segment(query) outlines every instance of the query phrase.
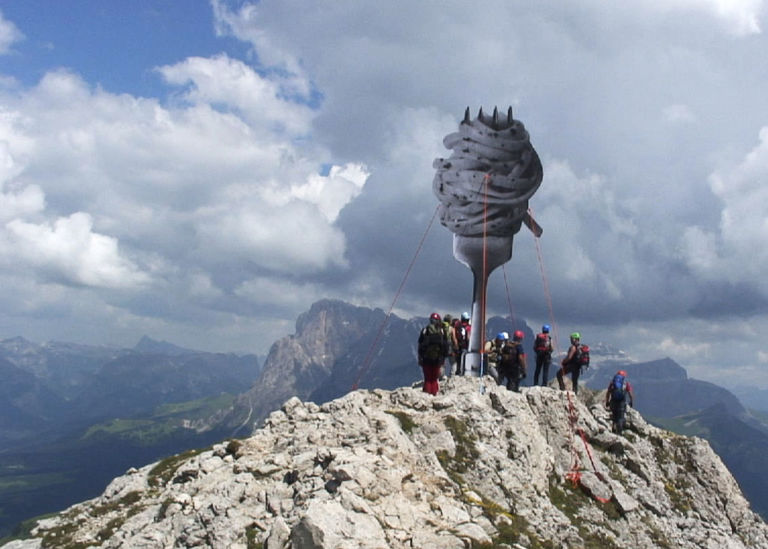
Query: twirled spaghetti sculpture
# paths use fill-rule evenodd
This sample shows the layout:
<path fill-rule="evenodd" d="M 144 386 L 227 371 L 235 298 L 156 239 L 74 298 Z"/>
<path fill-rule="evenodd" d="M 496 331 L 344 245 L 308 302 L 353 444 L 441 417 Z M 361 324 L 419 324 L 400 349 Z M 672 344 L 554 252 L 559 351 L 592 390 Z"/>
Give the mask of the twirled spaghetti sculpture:
<path fill-rule="evenodd" d="M 485 115 L 481 108 L 476 119 L 470 120 L 469 107 L 457 131 L 444 137 L 443 144 L 453 152 L 447 159 L 437 158 L 432 165 L 437 170 L 433 182 L 433 190 L 440 202 L 439 212 L 441 223 L 454 233 L 453 244 L 454 257 L 472 270 L 474 281 L 472 312 L 473 325 L 464 370 L 467 375 L 481 375 L 485 325 L 485 304 L 487 284 L 491 271 L 511 259 L 513 238 L 524 222 L 538 237 L 541 230 L 528 213 L 528 201 L 542 182 L 543 170 L 539 157 L 530 142 L 529 135 L 521 121 L 514 120 L 510 106 L 506 117 L 500 117 L 496 108 L 491 116 Z"/>

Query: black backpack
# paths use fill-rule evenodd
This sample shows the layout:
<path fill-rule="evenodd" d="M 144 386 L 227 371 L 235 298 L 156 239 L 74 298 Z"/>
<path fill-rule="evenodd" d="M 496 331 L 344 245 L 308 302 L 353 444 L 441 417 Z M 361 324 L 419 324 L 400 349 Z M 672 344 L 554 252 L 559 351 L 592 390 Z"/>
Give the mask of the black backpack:
<path fill-rule="evenodd" d="M 446 341 L 444 332 L 441 323 L 440 325 L 430 324 L 422 332 L 423 337 L 420 346 L 420 353 L 422 357 L 433 362 L 439 360 L 445 356 Z"/>

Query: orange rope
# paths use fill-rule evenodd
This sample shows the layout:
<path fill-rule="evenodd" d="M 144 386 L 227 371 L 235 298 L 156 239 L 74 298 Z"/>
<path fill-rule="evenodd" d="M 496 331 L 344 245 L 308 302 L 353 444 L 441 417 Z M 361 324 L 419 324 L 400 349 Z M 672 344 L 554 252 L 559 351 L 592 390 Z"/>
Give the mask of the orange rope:
<path fill-rule="evenodd" d="M 575 432 L 579 434 L 595 475 L 603 482 L 607 482 L 601 473 L 597 470 L 593 455 L 585 434 L 582 428 L 578 426 L 578 414 L 570 393 L 566 391 L 569 427 L 569 436 L 571 448 L 571 467 L 565 477 L 572 482 L 575 488 L 581 483 L 581 464 L 574 436 Z M 539 238 L 535 237 L 535 244 L 545 295 L 547 301 L 549 316 L 553 334 L 553 347 L 557 355 L 557 332 L 548 280 L 544 266 L 543 257 Z M 604 504 L 610 500 L 593 494 L 594 498 Z M 565 376 L 564 366 L 560 365 L 560 370 Z M 528 212 L 533 218 L 533 210 L 529 208 Z"/>
<path fill-rule="evenodd" d="M 510 294 L 505 265 L 507 264 L 503 264 L 502 267 L 503 274 L 507 300 L 510 313 L 510 318 L 514 327 L 516 327 L 517 323 L 511 298 Z"/>
<path fill-rule="evenodd" d="M 351 390 L 357 390 L 360 382 L 363 376 L 370 368 L 374 351 L 379 342 L 397 301 L 404 287 L 408 277 L 422 248 L 428 234 L 433 224 L 439 210 L 439 204 L 438 204 L 418 244 L 417 248 L 411 261 L 396 292 L 389 309 L 379 328 L 378 332 L 371 345 L 355 380 L 352 386 Z"/>
<path fill-rule="evenodd" d="M 483 181 L 483 257 L 482 280 L 485 285 L 484 292 L 481 293 L 480 314 L 481 312 L 480 327 L 480 350 L 479 348 L 481 373 L 485 373 L 482 371 L 483 365 L 483 357 L 485 348 L 486 330 L 485 321 L 486 323 L 486 303 L 487 281 L 487 211 L 488 185 L 491 178 L 491 174 L 485 174 Z"/>

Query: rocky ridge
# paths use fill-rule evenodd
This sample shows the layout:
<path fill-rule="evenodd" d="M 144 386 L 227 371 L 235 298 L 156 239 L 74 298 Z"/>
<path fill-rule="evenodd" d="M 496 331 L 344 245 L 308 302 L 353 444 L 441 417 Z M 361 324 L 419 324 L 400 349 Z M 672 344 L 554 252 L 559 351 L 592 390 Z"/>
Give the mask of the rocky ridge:
<path fill-rule="evenodd" d="M 647 424 L 637 412 L 629 410 L 630 428 L 622 438 L 612 433 L 599 395 L 583 389 L 579 397 L 547 387 L 525 388 L 522 393 L 509 392 L 486 379 L 450 378 L 435 398 L 411 386 L 394 390 L 359 390 L 320 406 L 291 398 L 247 439 L 230 441 L 132 470 L 112 482 L 101 497 L 73 506 L 56 516 L 39 521 L 30 539 L 8 543 L 6 549 L 85 546 L 148 548 L 174 547 L 289 548 L 484 547 L 537 548 L 576 547 L 624 548 L 665 547 L 728 549 L 768 547 L 768 526 L 752 511 L 731 474 L 703 439 L 679 436 Z M 569 420 L 569 396 L 585 441 L 573 431 Z M 582 479 L 577 485 L 567 478 L 576 458 Z"/>

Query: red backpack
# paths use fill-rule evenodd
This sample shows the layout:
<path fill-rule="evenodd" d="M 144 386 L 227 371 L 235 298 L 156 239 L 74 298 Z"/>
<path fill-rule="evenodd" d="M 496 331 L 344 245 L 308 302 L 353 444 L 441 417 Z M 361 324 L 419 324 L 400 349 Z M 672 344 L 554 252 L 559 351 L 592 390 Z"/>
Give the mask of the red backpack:
<path fill-rule="evenodd" d="M 550 340 L 548 334 L 544 333 L 541 333 L 536 336 L 534 344 L 534 351 L 538 353 L 544 353 L 550 351 L 549 344 Z"/>
<path fill-rule="evenodd" d="M 469 325 L 465 325 L 459 322 L 455 326 L 455 332 L 458 345 L 460 350 L 467 350 L 469 343 Z"/>
<path fill-rule="evenodd" d="M 574 359 L 579 366 L 583 369 L 589 368 L 590 362 L 590 347 L 584 344 L 577 347 L 576 355 L 574 355 Z"/>

